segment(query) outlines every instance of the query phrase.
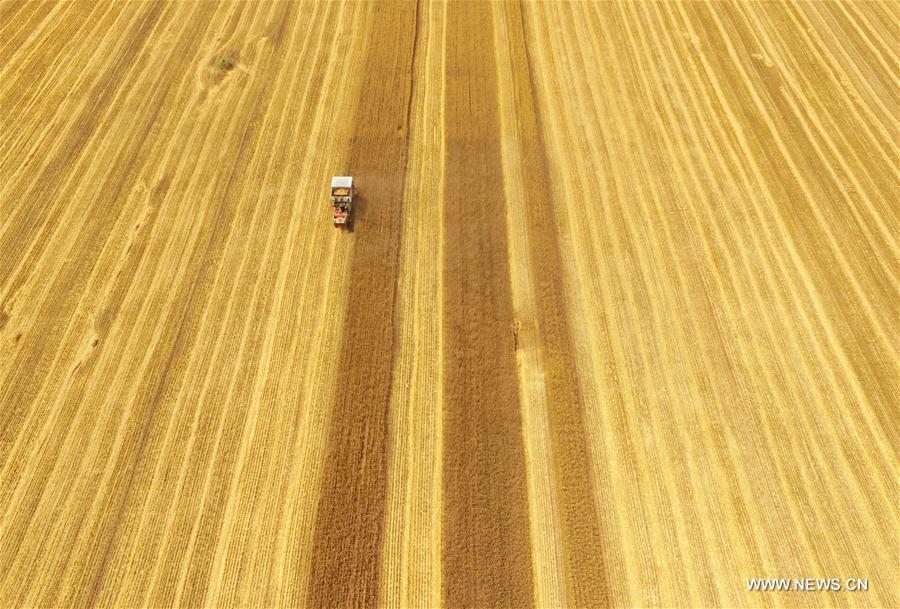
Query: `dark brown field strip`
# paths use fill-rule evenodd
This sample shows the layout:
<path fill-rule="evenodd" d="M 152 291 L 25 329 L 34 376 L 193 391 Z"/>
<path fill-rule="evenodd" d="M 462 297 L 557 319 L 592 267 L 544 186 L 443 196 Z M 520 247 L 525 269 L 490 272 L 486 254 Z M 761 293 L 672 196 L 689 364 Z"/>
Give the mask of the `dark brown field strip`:
<path fill-rule="evenodd" d="M 607 605 L 607 598 L 602 541 L 591 476 L 591 460 L 583 414 L 584 407 L 576 371 L 575 352 L 565 299 L 564 268 L 548 162 L 536 95 L 533 70 L 527 48 L 526 27 L 524 23 L 524 4 L 506 3 L 506 8 L 516 109 L 527 226 L 531 281 L 535 291 L 536 310 L 543 357 L 544 376 L 563 539 L 569 600 L 575 607 L 602 607 Z"/>
<path fill-rule="evenodd" d="M 515 358 L 514 315 L 509 272 L 495 62 L 490 4 L 455 1 L 448 5 L 445 129 L 446 135 L 445 202 L 444 338 L 445 342 L 443 584 L 446 607 L 529 607 L 534 605 L 525 466 Z"/>
<path fill-rule="evenodd" d="M 354 239 L 348 301 L 336 381 L 337 385 L 318 511 L 307 603 L 309 607 L 364 607 L 378 604 L 380 555 L 386 496 L 389 410 L 397 328 L 395 304 L 403 219 L 402 210 L 414 58 L 418 27 L 418 5 L 411 3 L 376 3 L 372 19 L 362 92 L 355 119 L 355 131 L 348 157 L 348 175 L 352 175 L 359 190 L 355 204 L 355 231 L 339 238 Z"/>

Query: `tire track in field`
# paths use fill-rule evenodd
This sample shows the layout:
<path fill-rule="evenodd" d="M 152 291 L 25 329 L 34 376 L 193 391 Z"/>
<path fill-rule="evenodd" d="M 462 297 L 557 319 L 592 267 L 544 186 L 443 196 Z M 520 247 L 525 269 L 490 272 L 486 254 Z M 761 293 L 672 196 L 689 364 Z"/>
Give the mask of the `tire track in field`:
<path fill-rule="evenodd" d="M 354 238 L 348 303 L 338 364 L 336 395 L 333 405 L 312 556 L 316 557 L 311 569 L 307 605 L 311 607 L 352 607 L 377 605 L 379 598 L 379 578 L 387 483 L 390 398 L 398 328 L 395 309 L 402 234 L 402 205 L 408 149 L 409 124 L 419 7 L 410 3 L 380 3 L 375 6 L 361 97 L 355 118 L 355 133 L 348 156 L 348 171 L 358 187 L 354 235 L 339 234 L 337 238 Z"/>
<path fill-rule="evenodd" d="M 576 372 L 575 351 L 565 294 L 563 257 L 548 164 L 531 58 L 529 53 L 524 3 L 505 3 L 517 120 L 523 194 L 531 277 L 541 345 L 553 463 L 558 494 L 568 596 L 575 607 L 599 607 L 607 604 L 602 534 L 597 516 L 591 472 L 591 456 L 583 415 L 584 405 Z"/>
<path fill-rule="evenodd" d="M 448 4 L 446 63 L 446 116 L 444 323 L 445 340 L 443 586 L 444 602 L 447 607 L 529 607 L 534 605 L 526 478 L 515 356 L 514 320 L 508 258 L 496 70 L 489 4 L 462 2 Z"/>

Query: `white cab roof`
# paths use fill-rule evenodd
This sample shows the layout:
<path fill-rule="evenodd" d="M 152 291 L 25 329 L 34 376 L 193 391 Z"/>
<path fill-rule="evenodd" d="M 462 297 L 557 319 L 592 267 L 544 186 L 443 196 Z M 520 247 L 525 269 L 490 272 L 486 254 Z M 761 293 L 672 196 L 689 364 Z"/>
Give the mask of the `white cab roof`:
<path fill-rule="evenodd" d="M 331 183 L 331 188 L 352 188 L 352 176 L 333 176 Z"/>

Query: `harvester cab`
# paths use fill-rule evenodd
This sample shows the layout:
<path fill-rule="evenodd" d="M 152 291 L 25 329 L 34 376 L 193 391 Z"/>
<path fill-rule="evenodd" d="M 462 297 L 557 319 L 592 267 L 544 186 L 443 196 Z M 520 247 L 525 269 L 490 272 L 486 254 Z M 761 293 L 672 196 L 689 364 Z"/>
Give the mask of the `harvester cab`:
<path fill-rule="evenodd" d="M 331 187 L 331 202 L 333 214 L 334 227 L 347 227 L 351 221 L 353 191 L 352 176 L 336 176 L 332 178 Z"/>

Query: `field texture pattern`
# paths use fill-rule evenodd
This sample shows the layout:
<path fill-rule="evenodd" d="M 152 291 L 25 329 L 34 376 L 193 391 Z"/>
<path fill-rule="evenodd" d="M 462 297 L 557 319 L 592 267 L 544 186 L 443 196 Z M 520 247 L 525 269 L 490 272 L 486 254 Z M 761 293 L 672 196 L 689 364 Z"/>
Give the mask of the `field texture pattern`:
<path fill-rule="evenodd" d="M 889 0 L 834 2 L 208 2 L 0 1 L 0 607 L 454 607 L 899 607 L 900 601 L 898 294 L 900 7 Z M 869 591 L 749 591 L 748 578 L 864 578 Z M 352 231 L 332 227 L 327 189 L 332 175 L 353 175 L 358 190 Z"/>

